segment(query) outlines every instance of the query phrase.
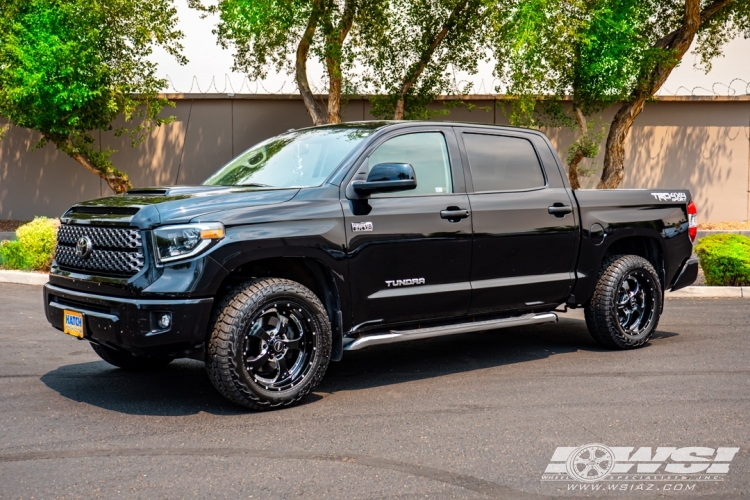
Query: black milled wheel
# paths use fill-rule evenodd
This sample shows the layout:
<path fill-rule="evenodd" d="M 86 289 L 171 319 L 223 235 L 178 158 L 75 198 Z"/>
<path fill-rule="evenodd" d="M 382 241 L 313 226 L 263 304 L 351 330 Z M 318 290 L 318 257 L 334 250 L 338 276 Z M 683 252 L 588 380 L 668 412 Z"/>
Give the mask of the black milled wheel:
<path fill-rule="evenodd" d="M 589 331 L 594 339 L 602 346 L 619 349 L 630 349 L 642 346 L 650 339 L 657 326 L 662 308 L 662 291 L 658 275 L 650 262 L 641 257 L 633 255 L 617 255 L 609 258 L 603 263 L 598 282 L 592 298 L 585 308 L 585 318 Z"/>
<path fill-rule="evenodd" d="M 211 381 L 221 394 L 238 404 L 257 410 L 266 410 L 294 404 L 310 392 L 323 378 L 330 359 L 332 334 L 329 320 L 321 302 L 309 289 L 293 281 L 282 279 L 257 279 L 238 286 L 229 293 L 216 308 L 211 335 L 207 346 L 206 367 Z"/>
<path fill-rule="evenodd" d="M 125 370 L 138 371 L 152 370 L 164 367 L 171 362 L 174 358 L 165 357 L 135 356 L 127 352 L 114 349 L 99 344 L 91 343 L 91 347 L 102 359 L 108 363 Z"/>

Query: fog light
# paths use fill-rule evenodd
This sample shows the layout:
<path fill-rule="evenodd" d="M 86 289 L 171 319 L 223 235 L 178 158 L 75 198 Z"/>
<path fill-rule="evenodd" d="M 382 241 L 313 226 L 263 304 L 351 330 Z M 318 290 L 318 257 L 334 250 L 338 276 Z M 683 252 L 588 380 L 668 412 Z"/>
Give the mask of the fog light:
<path fill-rule="evenodd" d="M 158 326 L 163 329 L 169 328 L 171 324 L 171 313 L 165 313 L 161 314 L 158 320 Z"/>

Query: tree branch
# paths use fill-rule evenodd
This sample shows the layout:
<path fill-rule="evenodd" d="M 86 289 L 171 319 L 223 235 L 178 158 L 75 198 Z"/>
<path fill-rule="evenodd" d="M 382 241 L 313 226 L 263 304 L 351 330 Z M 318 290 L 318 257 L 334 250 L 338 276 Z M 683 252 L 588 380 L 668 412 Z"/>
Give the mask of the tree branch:
<path fill-rule="evenodd" d="M 456 4 L 450 15 L 439 32 L 432 37 L 429 44 L 424 48 L 418 61 L 412 65 L 406 75 L 399 91 L 394 114 L 394 120 L 402 120 L 404 116 L 404 103 L 406 94 L 409 92 L 430 61 L 435 50 L 457 24 L 459 16 L 464 13 L 469 0 L 462 0 Z M 477 5 L 478 1 L 472 0 L 471 7 Z"/>

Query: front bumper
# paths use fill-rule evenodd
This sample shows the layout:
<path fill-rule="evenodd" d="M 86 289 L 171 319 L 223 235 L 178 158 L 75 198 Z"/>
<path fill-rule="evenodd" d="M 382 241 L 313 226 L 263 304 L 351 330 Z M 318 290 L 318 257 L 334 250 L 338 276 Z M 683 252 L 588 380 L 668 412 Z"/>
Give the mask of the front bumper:
<path fill-rule="evenodd" d="M 691 285 L 695 282 L 698 274 L 699 262 L 697 258 L 689 258 L 683 265 L 677 274 L 677 275 L 670 290 L 673 292 Z"/>
<path fill-rule="evenodd" d="M 64 309 L 83 313 L 84 321 L 84 338 L 100 344 L 130 352 L 137 355 L 177 355 L 201 345 L 205 340 L 213 302 L 213 298 L 163 300 L 149 299 L 133 299 L 98 295 L 66 289 L 48 283 L 44 288 L 44 302 L 47 319 L 56 329 L 63 330 Z M 172 321 L 168 328 L 160 328 L 157 323 L 158 317 L 165 313 L 171 313 Z"/>

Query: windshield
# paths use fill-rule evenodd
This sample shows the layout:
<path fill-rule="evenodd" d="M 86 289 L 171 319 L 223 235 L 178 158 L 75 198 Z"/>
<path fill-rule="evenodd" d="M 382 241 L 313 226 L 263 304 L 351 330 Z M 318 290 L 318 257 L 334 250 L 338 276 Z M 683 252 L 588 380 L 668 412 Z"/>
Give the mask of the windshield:
<path fill-rule="evenodd" d="M 267 140 L 249 149 L 231 161 L 205 181 L 204 185 L 273 187 L 277 188 L 318 186 L 322 184 L 347 155 L 365 138 L 375 131 L 371 128 L 338 125 L 334 127 L 313 128 L 289 132 Z"/>

